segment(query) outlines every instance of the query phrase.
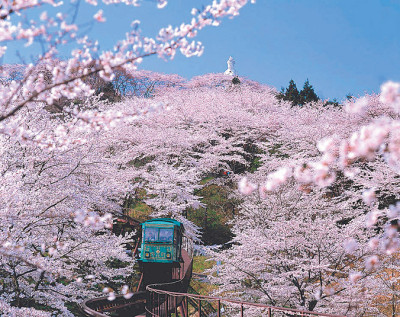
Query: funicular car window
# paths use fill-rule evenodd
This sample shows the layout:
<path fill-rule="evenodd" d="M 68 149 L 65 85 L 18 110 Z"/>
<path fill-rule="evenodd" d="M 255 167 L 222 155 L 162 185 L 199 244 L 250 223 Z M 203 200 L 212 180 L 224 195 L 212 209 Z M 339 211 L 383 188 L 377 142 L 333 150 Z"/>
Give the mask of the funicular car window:
<path fill-rule="evenodd" d="M 162 242 L 167 242 L 172 243 L 173 241 L 174 232 L 172 228 L 170 229 L 160 229 L 159 232 L 159 241 Z"/>
<path fill-rule="evenodd" d="M 153 242 L 158 240 L 158 228 L 154 228 L 148 227 L 145 231 L 145 241 L 149 242 Z"/>

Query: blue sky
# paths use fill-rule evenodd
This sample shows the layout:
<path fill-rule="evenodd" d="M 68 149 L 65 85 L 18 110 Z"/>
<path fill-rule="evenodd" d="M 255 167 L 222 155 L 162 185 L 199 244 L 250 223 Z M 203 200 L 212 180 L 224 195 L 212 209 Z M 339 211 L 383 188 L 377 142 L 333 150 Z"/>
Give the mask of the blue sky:
<path fill-rule="evenodd" d="M 348 92 L 356 96 L 366 93 L 378 92 L 381 83 L 387 80 L 400 81 L 400 0 L 259 0 L 253 5 L 247 5 L 241 12 L 239 16 L 231 20 L 225 19 L 220 27 L 208 27 L 200 32 L 198 38 L 205 46 L 205 53 L 200 57 L 186 58 L 178 54 L 173 61 L 165 62 L 154 57 L 143 60 L 142 68 L 166 73 L 176 73 L 186 78 L 206 73 L 225 71 L 227 58 L 231 55 L 236 59 L 236 69 L 240 75 L 279 88 L 287 85 L 290 79 L 294 79 L 300 89 L 307 77 L 320 97 L 342 100 Z M 190 9 L 210 2 L 205 0 L 170 0 L 168 6 L 162 10 L 157 10 L 154 1 L 145 1 L 139 9 L 123 5 L 107 6 L 104 11 L 107 22 L 101 25 L 95 25 L 89 32 L 90 37 L 99 39 L 102 48 L 110 49 L 117 39 L 123 38 L 132 20 L 138 19 L 142 21 L 143 34 L 153 36 L 161 26 L 176 25 L 191 20 Z M 81 5 L 79 21 L 91 20 L 93 15 L 99 9 Z M 12 62 L 16 59 L 10 53 L 3 62 Z M 34 54 L 33 46 L 29 54 Z"/>

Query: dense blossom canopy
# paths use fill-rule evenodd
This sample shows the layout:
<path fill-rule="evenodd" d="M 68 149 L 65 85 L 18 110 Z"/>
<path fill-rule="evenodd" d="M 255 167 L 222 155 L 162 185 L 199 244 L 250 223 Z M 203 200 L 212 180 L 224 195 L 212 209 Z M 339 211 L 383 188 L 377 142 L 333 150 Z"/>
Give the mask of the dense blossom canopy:
<path fill-rule="evenodd" d="M 35 63 L 20 65 L 2 65 L 0 71 L 0 212 L 2 223 L 0 231 L 0 313 L 9 316 L 48 316 L 52 315 L 73 316 L 74 304 L 88 297 L 96 295 L 108 284 L 112 288 L 105 288 L 111 300 L 119 289 L 129 297 L 130 291 L 123 283 L 132 272 L 133 260 L 126 255 L 124 246 L 131 241 L 131 236 L 115 236 L 110 230 L 112 226 L 112 215 L 121 213 L 125 197 L 137 186 L 133 181 L 138 173 L 125 167 L 133 158 L 125 158 L 126 136 L 114 140 L 106 131 L 122 125 L 128 129 L 139 119 L 164 107 L 164 104 L 142 99 L 133 99 L 129 105 L 112 107 L 101 99 L 101 90 L 111 86 L 107 83 L 114 79 L 115 88 L 127 95 L 152 96 L 154 85 L 163 80 L 155 74 L 138 76 L 127 85 L 116 79 L 132 77 L 143 58 L 154 55 L 164 58 L 173 58 L 177 51 L 188 57 L 202 55 L 203 45 L 192 39 L 205 26 L 219 24 L 224 17 L 235 17 L 248 0 L 215 1 L 200 10 L 192 9 L 192 20 L 177 27 L 170 26 L 160 29 L 157 37 L 151 38 L 141 34 L 140 21 L 135 20 L 125 38 L 117 42 L 113 50 L 100 52 L 98 40 L 82 35 L 75 20 L 81 2 L 69 1 L 14 0 L 0 2 L 0 57 L 8 54 L 7 47 L 10 42 L 22 42 L 29 51 L 34 40 L 40 42 L 42 50 L 34 57 Z M 107 21 L 107 10 L 96 11 L 93 20 L 101 24 Z M 67 44 L 72 48 L 69 58 L 61 58 L 58 49 Z M 105 6 L 120 3 L 136 6 L 142 1 L 104 1 Z M 160 9 L 167 5 L 167 1 L 159 0 L 156 5 Z M 168 75 L 168 83 L 180 81 Z M 97 6 L 97 1 L 87 0 L 88 5 Z M 76 6 L 71 16 L 68 5 Z M 165 177 L 166 171 L 160 170 L 159 177 Z M 194 226 L 191 235 L 197 236 Z M 45 309 L 40 312 L 32 307 Z M 191 189 L 182 187 L 183 192 Z"/>
<path fill-rule="evenodd" d="M 133 260 L 125 254 L 125 245 L 131 241 L 131 235 L 116 236 L 111 231 L 113 215 L 122 214 L 127 197 L 134 197 L 140 189 L 146 193 L 145 202 L 155 217 L 168 216 L 183 222 L 189 236 L 198 242 L 201 229 L 186 219 L 189 212 L 205 205 L 198 193 L 205 177 L 213 176 L 211 183 L 227 188 L 240 200 L 239 211 L 232 223 L 234 236 L 231 249 L 212 253 L 214 258 L 222 263 L 213 279 L 220 287 L 218 292 L 270 304 L 356 315 L 398 313 L 399 297 L 398 268 L 399 226 L 400 84 L 392 82 L 383 83 L 380 95 L 372 95 L 348 101 L 344 108 L 324 106 L 319 101 L 297 108 L 277 99 L 275 90 L 241 78 L 239 84 L 233 84 L 231 75 L 215 74 L 197 77 L 186 83 L 182 78 L 136 70 L 144 58 L 153 55 L 172 59 L 178 50 L 186 56 L 200 56 L 203 50 L 202 44 L 192 40 L 203 27 L 220 23 L 222 17 L 235 17 L 248 0 L 216 0 L 200 10 L 193 9 L 190 23 L 162 28 L 154 39 L 141 34 L 139 21 L 133 21 L 131 29 L 112 51 L 98 52 L 98 43 L 79 33 L 73 18 L 62 12 L 62 2 L 29 0 L 2 1 L 0 8 L 0 56 L 7 54 L 8 41 L 22 41 L 28 46 L 38 39 L 44 46 L 36 64 L 27 65 L 2 65 L 0 72 L 0 212 L 2 223 L 0 230 L 0 312 L 5 315 L 72 316 L 73 303 L 105 291 L 113 300 L 116 292 L 132 295 L 123 277 L 132 273 Z M 74 45 L 70 58 L 61 59 L 56 48 L 67 43 Z M 21 17 L 37 7 L 44 8 L 36 20 L 25 23 Z M 92 18 L 99 23 L 107 22 L 107 11 L 98 10 Z M 140 0 L 104 1 L 104 4 L 120 3 L 137 6 Z M 229 177 L 217 178 L 221 170 L 229 171 Z M 160 9 L 168 3 L 164 0 L 158 0 L 157 5 Z M 88 0 L 88 4 L 95 6 L 98 1 Z"/>

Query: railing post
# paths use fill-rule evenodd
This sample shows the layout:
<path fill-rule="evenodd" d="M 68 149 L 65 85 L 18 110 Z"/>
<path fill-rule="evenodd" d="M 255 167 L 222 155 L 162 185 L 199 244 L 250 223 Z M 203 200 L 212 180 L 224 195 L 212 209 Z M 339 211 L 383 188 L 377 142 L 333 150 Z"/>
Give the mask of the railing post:
<path fill-rule="evenodd" d="M 271 317 L 272 316 L 272 312 L 271 308 L 268 308 L 268 317 Z"/>
<path fill-rule="evenodd" d="M 151 313 L 152 311 L 152 292 L 150 291 L 149 290 L 146 294 L 146 304 L 145 304 L 147 308 Z"/>
<path fill-rule="evenodd" d="M 198 299 L 198 317 L 201 317 L 201 301 L 202 300 Z"/>
<path fill-rule="evenodd" d="M 157 315 L 160 315 L 160 293 L 157 293 Z"/>
<path fill-rule="evenodd" d="M 145 304 L 148 310 L 151 311 L 152 307 L 152 292 L 150 291 L 148 291 L 146 295 L 146 304 Z"/>
<path fill-rule="evenodd" d="M 175 313 L 175 317 L 178 317 L 178 313 L 177 300 L 177 296 L 174 296 L 174 301 Z"/>
<path fill-rule="evenodd" d="M 245 316 L 244 315 L 244 311 L 243 304 L 241 304 L 241 317 Z"/>
<path fill-rule="evenodd" d="M 157 308 L 156 301 L 156 297 L 157 293 L 153 292 L 153 314 L 156 314 L 157 313 L 156 308 Z"/>
<path fill-rule="evenodd" d="M 166 311 L 165 316 L 168 317 L 169 315 L 169 304 L 168 306 L 169 302 L 168 298 L 170 296 L 167 294 L 165 294 L 165 313 Z"/>
<path fill-rule="evenodd" d="M 217 313 L 217 317 L 220 317 L 221 316 L 220 312 L 221 306 L 220 300 L 218 300 L 217 305 L 218 312 Z"/>
<path fill-rule="evenodd" d="M 188 299 L 186 295 L 184 298 L 184 301 L 182 301 L 186 304 L 184 305 L 185 307 L 184 306 L 185 313 L 185 317 L 188 317 Z"/>

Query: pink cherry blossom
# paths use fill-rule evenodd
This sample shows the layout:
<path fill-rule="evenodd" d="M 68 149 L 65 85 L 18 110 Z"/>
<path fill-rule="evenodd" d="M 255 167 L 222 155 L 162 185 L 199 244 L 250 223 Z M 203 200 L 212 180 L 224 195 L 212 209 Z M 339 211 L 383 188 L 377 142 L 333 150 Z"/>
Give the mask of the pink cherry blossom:
<path fill-rule="evenodd" d="M 99 10 L 93 17 L 95 17 L 93 18 L 99 22 L 106 22 L 106 20 L 103 15 L 103 10 Z"/>
<path fill-rule="evenodd" d="M 383 103 L 391 105 L 396 112 L 399 113 L 400 109 L 400 83 L 392 82 L 393 81 L 389 81 L 383 84 L 382 84 L 381 88 L 380 101 Z"/>
<path fill-rule="evenodd" d="M 242 178 L 239 183 L 239 188 L 238 186 L 239 192 L 240 192 L 245 195 L 248 195 L 252 193 L 252 192 L 256 190 L 257 186 L 251 183 L 246 179 L 248 178 Z"/>
<path fill-rule="evenodd" d="M 373 188 L 371 189 L 369 189 L 363 192 L 362 196 L 364 201 L 367 205 L 371 205 L 375 200 L 376 202 L 376 198 L 375 189 Z"/>

